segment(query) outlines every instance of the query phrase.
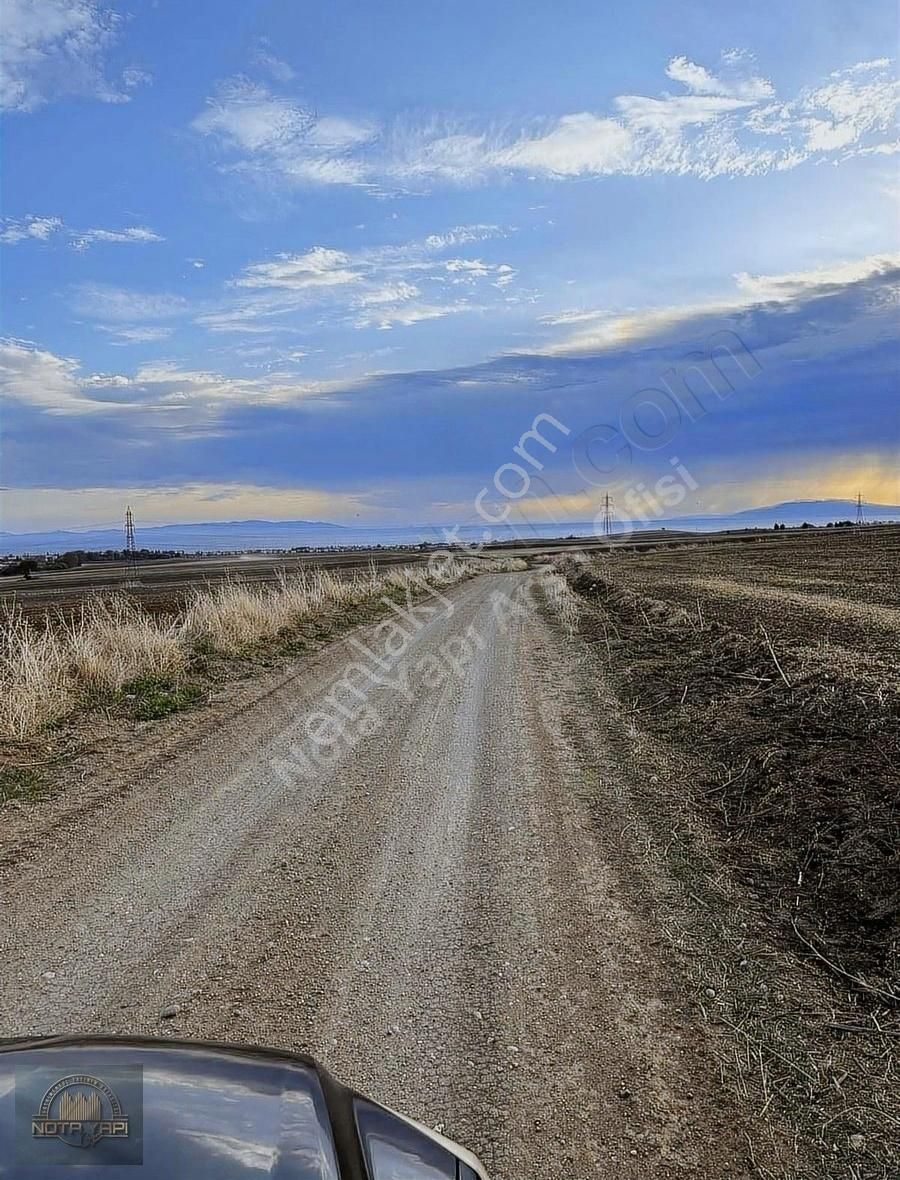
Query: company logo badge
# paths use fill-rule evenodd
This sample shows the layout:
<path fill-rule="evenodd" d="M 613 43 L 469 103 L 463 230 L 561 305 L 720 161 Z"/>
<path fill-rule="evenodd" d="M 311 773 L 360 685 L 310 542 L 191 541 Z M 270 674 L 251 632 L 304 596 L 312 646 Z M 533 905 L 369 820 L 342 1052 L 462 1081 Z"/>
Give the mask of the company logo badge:
<path fill-rule="evenodd" d="M 105 1139 L 129 1139 L 129 1121 L 115 1093 L 105 1082 L 91 1075 L 73 1074 L 59 1079 L 45 1092 L 38 1112 L 31 1120 L 33 1139 L 57 1138 L 71 1147 L 86 1149 L 92 1148 Z"/>

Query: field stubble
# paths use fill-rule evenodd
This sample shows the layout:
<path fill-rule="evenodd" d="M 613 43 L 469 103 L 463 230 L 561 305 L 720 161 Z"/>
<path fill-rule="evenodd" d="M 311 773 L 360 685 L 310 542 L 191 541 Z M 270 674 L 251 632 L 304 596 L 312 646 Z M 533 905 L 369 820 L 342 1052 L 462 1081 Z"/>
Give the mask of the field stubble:
<path fill-rule="evenodd" d="M 780 544 L 629 553 L 564 565 L 572 600 L 557 595 L 568 628 L 577 608 L 579 633 L 591 645 L 612 695 L 600 707 L 617 716 L 623 750 L 659 824 L 653 851 L 681 882 L 683 907 L 673 898 L 659 898 L 671 939 L 689 962 L 697 981 L 698 1002 L 716 1031 L 724 1077 L 762 1115 L 786 1117 L 795 1134 L 792 1160 L 784 1158 L 774 1126 L 756 1145 L 761 1176 L 880 1178 L 895 1175 L 900 1158 L 900 1079 L 897 1058 L 900 1017 L 900 805 L 896 774 L 900 743 L 900 678 L 897 667 L 900 596 L 896 582 L 900 529 L 783 539 Z"/>

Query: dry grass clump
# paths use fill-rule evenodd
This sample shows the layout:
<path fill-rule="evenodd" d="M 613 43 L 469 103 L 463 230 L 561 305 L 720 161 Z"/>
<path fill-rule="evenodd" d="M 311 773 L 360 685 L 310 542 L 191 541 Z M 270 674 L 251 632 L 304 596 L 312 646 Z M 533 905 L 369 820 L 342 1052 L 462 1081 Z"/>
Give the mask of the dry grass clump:
<path fill-rule="evenodd" d="M 452 554 L 439 561 L 429 564 L 427 578 L 429 585 L 436 587 L 447 586 L 451 585 L 478 572 L 498 572 L 503 562 L 499 559 L 470 559 Z"/>
<path fill-rule="evenodd" d="M 0 737 L 22 739 L 68 713 L 84 692 L 116 691 L 139 677 L 175 678 L 186 669 L 189 654 L 178 621 L 166 623 L 144 613 L 125 597 L 92 600 L 84 605 L 78 615 L 39 627 L 22 616 L 20 609 L 9 610 L 0 622 Z"/>
<path fill-rule="evenodd" d="M 61 638 L 70 677 L 79 685 L 98 691 L 118 691 L 125 685 L 141 677 L 174 678 L 183 673 L 189 661 L 181 626 L 177 620 L 163 621 L 144 612 L 132 601 L 122 596 L 97 598 L 81 608 L 80 614 L 66 621 Z"/>
<path fill-rule="evenodd" d="M 524 558 L 508 557 L 497 558 L 489 559 L 490 568 L 492 572 L 521 572 L 529 569 L 529 564 Z"/>
<path fill-rule="evenodd" d="M 566 575 L 570 567 L 566 564 L 561 564 L 543 573 L 540 582 L 549 605 L 562 621 L 567 631 L 574 633 L 577 629 L 580 612 L 579 602 Z"/>
<path fill-rule="evenodd" d="M 0 627 L 0 734 L 19 740 L 65 714 L 73 703 L 71 680 L 64 643 L 59 635 L 51 631 L 39 630 L 16 609 L 7 612 Z"/>
<path fill-rule="evenodd" d="M 191 639 L 204 643 L 208 648 L 225 653 L 241 651 L 264 638 L 278 633 L 285 624 L 287 612 L 284 605 L 278 602 L 274 591 L 268 587 L 257 587 L 235 582 L 227 583 L 197 594 L 187 609 L 183 625 L 185 634 Z M 296 595 L 292 595 L 292 603 L 300 616 L 300 605 Z"/>
<path fill-rule="evenodd" d="M 277 635 L 331 608 L 357 606 L 397 585 L 398 572 L 384 575 L 371 568 L 343 578 L 327 570 L 317 570 L 312 575 L 282 576 L 275 585 L 249 585 L 237 582 L 230 582 L 197 593 L 186 611 L 182 626 L 184 634 L 193 642 L 201 642 L 209 649 L 225 654 L 236 654 Z"/>

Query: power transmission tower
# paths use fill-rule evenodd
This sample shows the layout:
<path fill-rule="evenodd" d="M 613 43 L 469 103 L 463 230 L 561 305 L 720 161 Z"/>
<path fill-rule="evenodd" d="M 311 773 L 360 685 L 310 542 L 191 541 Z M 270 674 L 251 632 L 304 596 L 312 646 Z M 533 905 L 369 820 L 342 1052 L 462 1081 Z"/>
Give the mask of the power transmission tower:
<path fill-rule="evenodd" d="M 603 534 L 608 537 L 612 532 L 612 523 L 611 500 L 608 492 L 604 495 L 603 513 L 602 520 Z"/>
<path fill-rule="evenodd" d="M 125 517 L 125 551 L 126 573 L 126 586 L 137 584 L 138 566 L 133 514 L 131 507 L 127 505 Z"/>
<path fill-rule="evenodd" d="M 856 525 L 862 525 L 866 524 L 864 509 L 861 492 L 858 492 L 856 510 Z"/>

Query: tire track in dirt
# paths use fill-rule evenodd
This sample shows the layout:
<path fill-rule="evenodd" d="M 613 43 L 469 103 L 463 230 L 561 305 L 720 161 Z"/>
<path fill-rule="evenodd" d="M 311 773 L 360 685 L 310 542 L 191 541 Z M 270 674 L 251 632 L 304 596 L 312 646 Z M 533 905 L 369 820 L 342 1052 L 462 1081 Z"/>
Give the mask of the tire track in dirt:
<path fill-rule="evenodd" d="M 273 772 L 273 760 L 301 735 L 309 712 L 359 653 L 344 642 L 198 745 L 176 753 L 151 781 L 136 782 L 91 822 L 28 866 L 7 886 L 0 949 L 0 1033 L 86 1030 L 184 1035 L 264 1043 L 314 1052 L 342 1079 L 460 1139 L 482 1155 L 497 1180 L 749 1176 L 739 1123 L 660 939 L 636 899 L 648 883 L 613 833 L 626 825 L 612 754 L 592 742 L 590 724 L 572 725 L 585 674 L 572 641 L 534 609 L 499 609 L 496 595 L 527 595 L 534 575 L 491 575 L 452 591 L 453 612 L 423 620 L 403 656 L 409 665 L 469 650 L 463 673 L 427 692 L 414 675 L 407 694 L 382 685 L 368 695 L 381 724 L 314 774 Z M 586 800 L 601 794 L 611 829 L 599 839 L 589 825 Z M 160 1009 L 175 1001 L 177 1017 L 160 1021 Z"/>

